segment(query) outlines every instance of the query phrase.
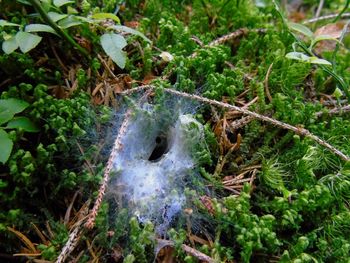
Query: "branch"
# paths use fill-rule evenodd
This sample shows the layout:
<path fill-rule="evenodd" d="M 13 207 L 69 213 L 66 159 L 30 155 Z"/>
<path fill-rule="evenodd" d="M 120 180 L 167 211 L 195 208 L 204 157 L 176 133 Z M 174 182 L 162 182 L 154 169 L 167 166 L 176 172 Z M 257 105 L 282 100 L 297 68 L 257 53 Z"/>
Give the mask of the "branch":
<path fill-rule="evenodd" d="M 47 14 L 38 0 L 28 0 L 33 6 L 40 15 L 45 22 L 50 26 L 64 39 L 68 42 L 74 47 L 77 48 L 80 53 L 89 58 L 89 54 L 87 50 L 82 47 L 67 33 L 54 22 Z"/>
<path fill-rule="evenodd" d="M 340 114 L 348 112 L 350 112 L 350 105 L 345 105 L 347 106 L 339 107 L 329 110 L 328 112 L 326 112 L 321 111 L 314 114 L 316 115 L 314 116 L 319 117 L 325 114 L 333 115 L 334 114 Z"/>
<path fill-rule="evenodd" d="M 178 91 L 172 89 L 164 88 L 164 92 L 165 92 L 189 99 L 195 100 L 211 105 L 223 108 L 234 110 L 242 113 L 246 115 L 251 116 L 261 121 L 270 123 L 278 127 L 292 131 L 297 134 L 311 139 L 315 141 L 329 150 L 340 157 L 343 161 L 350 161 L 350 158 L 339 150 L 325 141 L 316 136 L 306 129 L 300 127 L 296 127 L 291 125 L 269 117 L 248 110 L 243 108 L 226 103 L 206 98 L 198 95 L 190 94 Z M 145 90 L 152 90 L 157 87 L 150 85 L 145 85 L 136 88 L 125 91 L 120 94 L 124 95 Z"/>
<path fill-rule="evenodd" d="M 102 202 L 104 195 L 106 191 L 108 182 L 109 180 L 110 174 L 114 165 L 114 161 L 117 155 L 122 148 L 122 144 L 121 141 L 123 137 L 126 133 L 128 127 L 130 123 L 130 119 L 133 113 L 133 109 L 129 109 L 126 113 L 125 117 L 116 137 L 114 144 L 105 169 L 104 174 L 103 180 L 101 185 L 94 205 L 88 217 L 85 227 L 89 229 L 93 228 L 95 224 L 95 220 Z M 145 95 L 141 97 L 138 103 L 141 103 L 144 99 L 148 97 L 151 91 L 145 93 Z"/>
<path fill-rule="evenodd" d="M 199 260 L 202 261 L 209 263 L 216 263 L 217 261 L 203 253 L 187 245 L 183 244 L 182 243 L 181 247 L 184 251 L 192 256 L 193 256 Z M 157 239 L 157 240 L 163 247 L 167 246 L 174 247 L 175 245 L 173 241 L 161 239 Z"/>
<path fill-rule="evenodd" d="M 327 15 L 315 18 L 310 19 L 303 22 L 303 24 L 307 24 L 314 23 L 320 21 L 327 20 L 335 18 L 337 18 L 339 14 L 330 14 L 332 15 Z M 342 15 L 341 13 L 341 18 L 348 18 L 350 17 L 350 13 L 343 13 Z"/>

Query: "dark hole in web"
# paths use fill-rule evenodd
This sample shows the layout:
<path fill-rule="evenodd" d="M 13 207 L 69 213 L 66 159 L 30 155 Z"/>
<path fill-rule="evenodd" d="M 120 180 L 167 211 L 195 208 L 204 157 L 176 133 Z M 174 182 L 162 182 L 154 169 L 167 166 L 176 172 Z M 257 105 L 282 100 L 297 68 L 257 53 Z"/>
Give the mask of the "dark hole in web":
<path fill-rule="evenodd" d="M 155 146 L 148 160 L 152 162 L 156 162 L 160 160 L 163 156 L 165 154 L 168 152 L 168 140 L 167 136 L 162 134 L 163 135 L 158 135 L 155 140 Z"/>

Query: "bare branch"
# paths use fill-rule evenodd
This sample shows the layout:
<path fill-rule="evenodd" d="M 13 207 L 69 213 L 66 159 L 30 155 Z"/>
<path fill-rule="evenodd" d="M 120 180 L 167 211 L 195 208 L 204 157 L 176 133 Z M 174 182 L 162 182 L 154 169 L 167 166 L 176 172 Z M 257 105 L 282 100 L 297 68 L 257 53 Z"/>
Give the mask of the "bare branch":
<path fill-rule="evenodd" d="M 320 21 L 332 19 L 337 17 L 339 15 L 337 14 L 330 14 L 332 15 L 327 15 L 315 18 L 310 19 L 303 22 L 303 24 L 307 24 L 314 23 Z M 341 16 L 342 19 L 348 18 L 350 17 L 350 13 L 343 13 Z"/>
<path fill-rule="evenodd" d="M 325 141 L 316 136 L 306 129 L 301 127 L 296 127 L 291 125 L 272 118 L 267 116 L 262 115 L 240 107 L 226 103 L 210 99 L 197 95 L 185 93 L 180 91 L 177 91 L 172 89 L 164 88 L 163 90 L 168 93 L 176 95 L 182 97 L 190 99 L 199 101 L 207 104 L 219 107 L 238 111 L 246 115 L 251 116 L 258 120 L 270 123 L 278 127 L 292 131 L 297 134 L 304 136 L 311 139 L 315 141 L 329 150 L 338 156 L 345 161 L 349 161 L 350 158 L 339 150 Z M 144 90 L 149 89 L 154 89 L 157 87 L 150 85 L 145 85 L 123 92 L 124 95 Z"/>
<path fill-rule="evenodd" d="M 216 263 L 217 261 L 203 253 L 187 245 L 183 244 L 182 243 L 181 247 L 184 251 L 192 256 L 193 256 L 199 260 L 209 263 Z M 174 242 L 169 240 L 159 239 L 156 240 L 164 247 L 167 246 L 173 247 L 174 246 Z"/>

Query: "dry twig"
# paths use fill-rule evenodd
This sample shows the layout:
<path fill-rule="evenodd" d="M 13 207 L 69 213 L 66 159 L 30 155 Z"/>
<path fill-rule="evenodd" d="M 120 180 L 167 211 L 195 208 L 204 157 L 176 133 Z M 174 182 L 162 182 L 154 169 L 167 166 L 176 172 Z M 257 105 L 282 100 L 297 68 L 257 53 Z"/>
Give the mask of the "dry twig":
<path fill-rule="evenodd" d="M 303 24 L 308 24 L 318 22 L 320 21 L 332 19 L 337 17 L 339 15 L 337 14 L 330 14 L 332 15 L 327 15 L 323 16 L 310 19 L 303 22 Z M 342 19 L 348 18 L 350 17 L 350 13 L 343 13 L 341 16 Z"/>
<path fill-rule="evenodd" d="M 212 258 L 201 252 L 187 245 L 183 244 L 182 243 L 181 247 L 185 252 L 198 259 L 204 262 L 211 263 L 215 263 L 216 261 Z M 167 246 L 173 247 L 174 246 L 174 242 L 169 240 L 159 239 L 156 240 L 164 247 Z"/>
<path fill-rule="evenodd" d="M 64 263 L 70 253 L 74 250 L 78 243 L 82 234 L 84 229 L 82 229 L 78 226 L 70 233 L 69 238 L 62 250 L 56 261 L 56 263 Z"/>
<path fill-rule="evenodd" d="M 89 215 L 89 217 L 85 225 L 88 229 L 92 229 L 94 227 L 97 214 L 102 202 L 104 195 L 106 191 L 109 178 L 110 174 L 112 170 L 114 161 L 118 153 L 122 148 L 122 144 L 121 142 L 123 137 L 127 131 L 133 111 L 131 108 L 126 113 L 124 120 L 119 130 L 118 134 L 116 138 L 110 155 L 104 173 L 103 180 L 100 187 L 97 198 L 93 207 Z M 150 91 L 140 98 L 139 103 L 140 103 L 150 95 Z"/>
<path fill-rule="evenodd" d="M 325 114 L 333 115 L 334 114 L 340 114 L 350 112 L 350 105 L 345 105 L 347 106 L 337 107 L 332 109 L 327 112 L 320 111 L 320 112 L 315 113 L 316 118 L 317 117 L 320 117 Z"/>
<path fill-rule="evenodd" d="M 197 95 L 185 93 L 180 91 L 177 91 L 172 89 L 164 88 L 164 92 L 165 92 L 189 99 L 195 100 L 211 105 L 219 107 L 238 111 L 246 115 L 251 116 L 261 121 L 267 122 L 272 124 L 278 127 L 292 131 L 297 134 L 311 139 L 315 141 L 319 144 L 323 146 L 338 156 L 345 161 L 349 161 L 350 158 L 339 150 L 325 141 L 316 136 L 306 129 L 301 127 L 296 127 L 291 125 L 272 118 L 267 116 L 262 115 L 240 107 L 226 103 L 210 99 Z M 126 95 L 132 93 L 137 92 L 149 89 L 153 90 L 157 87 L 150 85 L 145 85 L 132 89 L 128 90 L 120 94 Z"/>
<path fill-rule="evenodd" d="M 268 83 L 269 78 L 273 65 L 273 63 L 271 63 L 267 71 L 264 81 L 265 92 L 267 97 L 268 98 L 270 103 L 272 102 L 272 98 L 271 94 L 269 90 Z"/>

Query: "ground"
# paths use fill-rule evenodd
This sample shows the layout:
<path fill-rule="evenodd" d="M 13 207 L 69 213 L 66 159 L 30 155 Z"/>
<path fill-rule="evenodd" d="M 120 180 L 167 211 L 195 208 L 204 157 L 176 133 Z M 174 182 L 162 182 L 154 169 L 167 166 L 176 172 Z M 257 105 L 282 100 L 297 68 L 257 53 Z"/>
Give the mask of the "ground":
<path fill-rule="evenodd" d="M 1 49 L 0 54 L 0 240 L 0 261 L 9 262 L 64 262 L 348 262 L 350 255 L 349 199 L 350 195 L 350 128 L 349 101 L 350 61 L 348 27 L 349 1 L 341 0 L 274 1 L 206 0 L 185 1 L 51 0 L 4 1 L 0 2 Z M 157 220 L 145 221 L 134 211 L 135 203 L 118 201 L 111 187 L 119 175 L 114 166 L 108 167 L 125 148 L 142 152 L 146 147 L 141 136 L 148 136 L 154 130 L 160 130 L 154 141 L 172 137 L 160 127 L 172 127 L 181 116 L 192 119 L 183 144 L 190 146 L 191 167 L 181 179 L 181 193 L 185 198 L 174 220 L 160 233 Z M 126 145 L 123 135 L 130 134 L 132 125 L 142 112 L 152 129 L 144 128 L 137 133 L 137 144 Z M 141 169 L 134 159 L 135 169 L 150 170 L 169 147 L 165 146 L 146 161 L 153 162 Z M 179 115 L 178 106 L 179 101 L 186 101 L 186 110 Z M 160 122 L 152 123 L 152 106 Z M 178 192 L 167 189 L 171 198 L 179 198 Z M 163 218 L 169 210 L 169 205 L 161 208 Z"/>

